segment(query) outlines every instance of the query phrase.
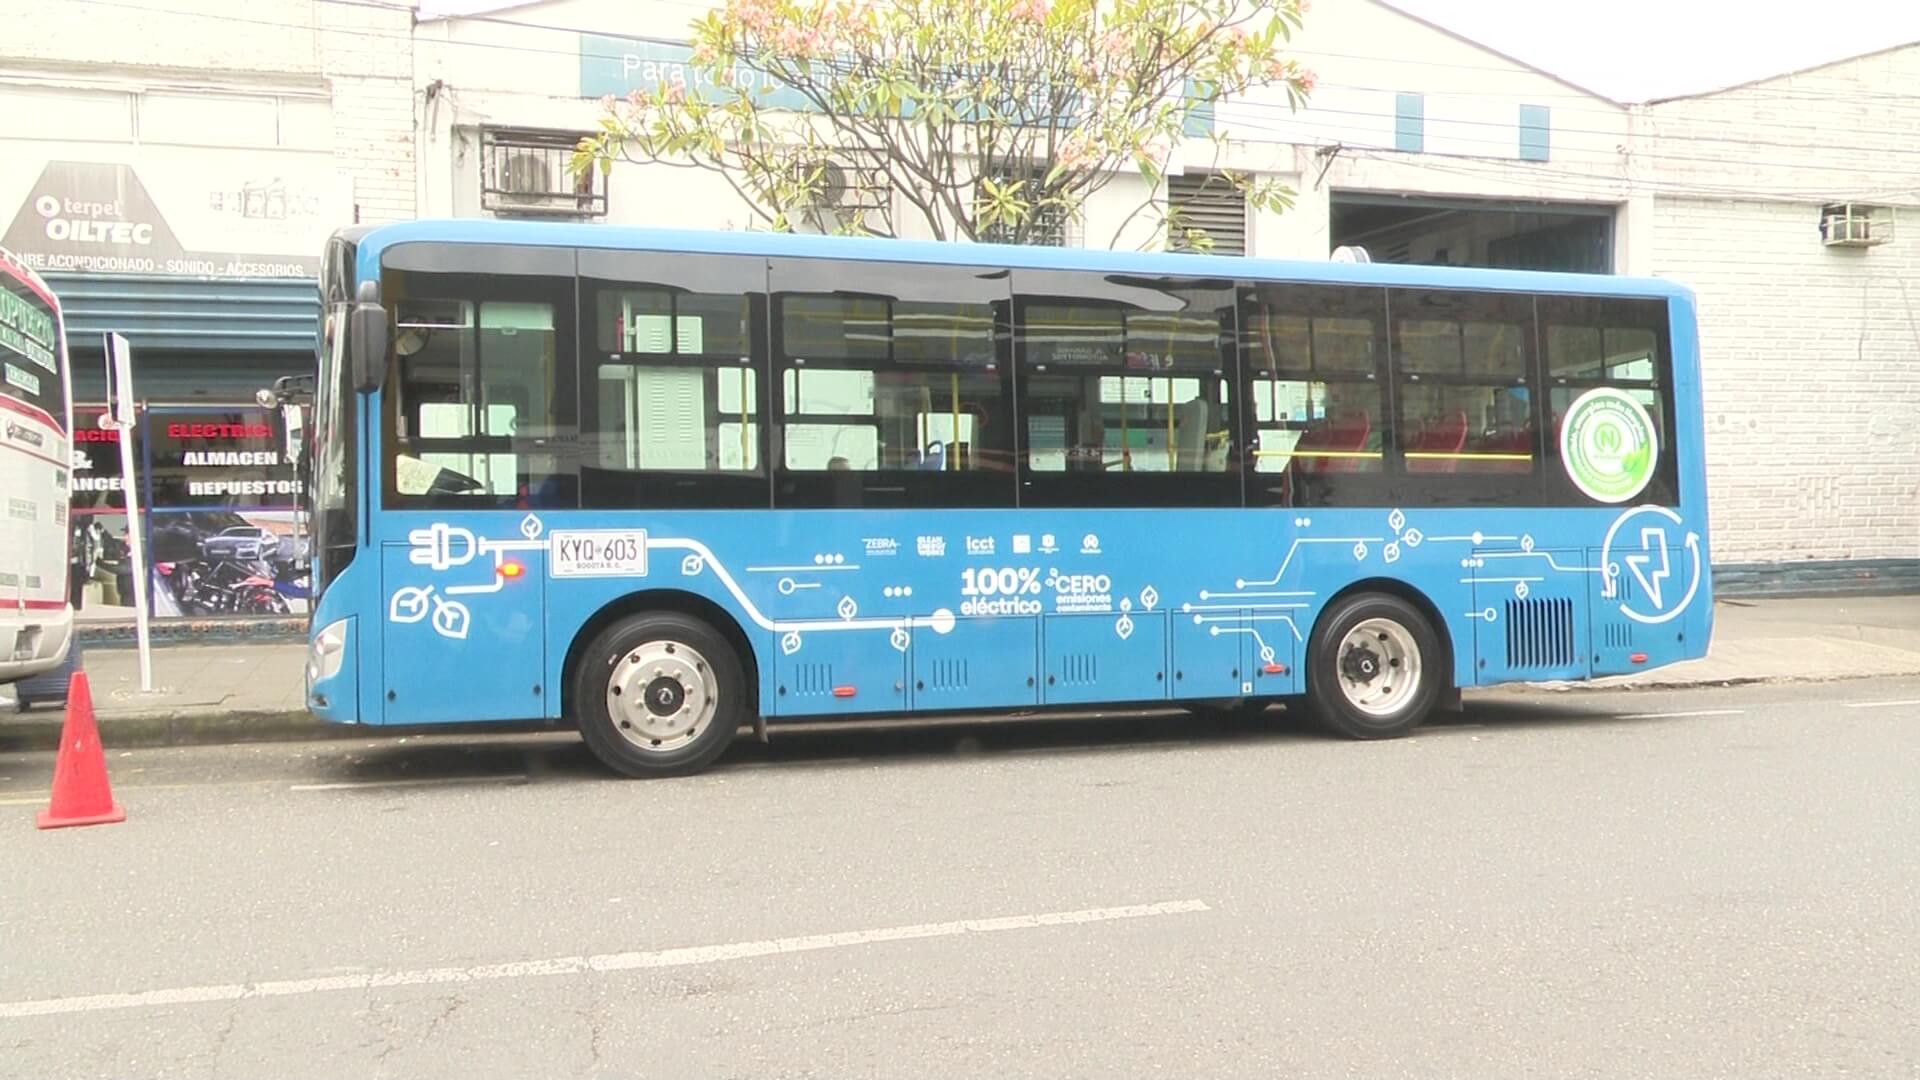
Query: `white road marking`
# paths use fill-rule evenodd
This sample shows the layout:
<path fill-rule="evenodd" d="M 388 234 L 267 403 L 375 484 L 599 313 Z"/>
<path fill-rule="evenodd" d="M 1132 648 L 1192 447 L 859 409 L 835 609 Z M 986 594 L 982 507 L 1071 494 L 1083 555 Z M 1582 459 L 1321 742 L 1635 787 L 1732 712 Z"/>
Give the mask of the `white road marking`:
<path fill-rule="evenodd" d="M 1844 703 L 1847 708 L 1859 709 L 1893 707 L 1920 706 L 1920 699 L 1906 699 L 1902 700 L 1867 702 L 1854 702 Z"/>
<path fill-rule="evenodd" d="M 1697 710 L 1630 714 L 1616 717 L 1625 720 L 1664 719 L 1716 716 L 1741 715 L 1746 711 L 1742 709 L 1711 709 L 1707 710 Z"/>
<path fill-rule="evenodd" d="M 651 951 L 563 957 L 460 968 L 434 968 L 378 973 L 364 973 L 241 984 L 237 983 L 8 1002 L 0 1002 L 0 1019 L 293 996 L 343 990 L 367 990 L 401 986 L 488 981 L 545 976 L 703 965 L 764 956 L 840 948 L 872 944 L 1203 912 L 1210 910 L 1205 901 L 1189 900 L 933 923 Z"/>
<path fill-rule="evenodd" d="M 288 790 L 296 792 L 309 792 L 466 784 L 507 783 L 526 782 L 529 778 L 524 774 L 505 774 L 499 775 L 443 777 L 291 785 Z"/>

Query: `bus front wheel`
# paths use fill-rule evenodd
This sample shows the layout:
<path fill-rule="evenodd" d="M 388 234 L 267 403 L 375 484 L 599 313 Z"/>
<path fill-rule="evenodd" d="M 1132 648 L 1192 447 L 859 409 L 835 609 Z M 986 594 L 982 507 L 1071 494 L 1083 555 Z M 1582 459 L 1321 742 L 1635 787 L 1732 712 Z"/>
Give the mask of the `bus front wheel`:
<path fill-rule="evenodd" d="M 1338 601 L 1319 619 L 1309 644 L 1307 695 L 1317 719 L 1334 733 L 1354 739 L 1379 739 L 1403 736 L 1423 722 L 1438 700 L 1445 676 L 1438 637 L 1426 617 L 1408 601 L 1383 593 L 1361 593 Z"/>
<path fill-rule="evenodd" d="M 649 612 L 620 619 L 598 635 L 578 661 L 571 693 L 575 720 L 587 745 L 605 765 L 628 776 L 641 778 L 686 775 L 699 771 L 721 756 L 748 715 L 748 696 L 741 662 L 723 636 L 701 620 L 676 612 Z"/>

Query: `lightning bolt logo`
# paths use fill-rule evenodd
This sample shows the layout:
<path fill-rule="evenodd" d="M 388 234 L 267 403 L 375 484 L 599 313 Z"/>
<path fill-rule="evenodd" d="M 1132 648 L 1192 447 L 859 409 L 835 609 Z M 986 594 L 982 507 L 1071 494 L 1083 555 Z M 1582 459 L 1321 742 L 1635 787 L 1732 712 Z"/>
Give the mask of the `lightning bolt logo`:
<path fill-rule="evenodd" d="M 1624 561 L 1640 584 L 1656 610 L 1662 609 L 1662 584 L 1670 575 L 1669 559 L 1664 529 L 1648 528 L 1641 531 L 1641 552 L 1626 556 Z M 1648 567 L 1653 561 L 1657 552 L 1658 568 L 1650 571 Z"/>

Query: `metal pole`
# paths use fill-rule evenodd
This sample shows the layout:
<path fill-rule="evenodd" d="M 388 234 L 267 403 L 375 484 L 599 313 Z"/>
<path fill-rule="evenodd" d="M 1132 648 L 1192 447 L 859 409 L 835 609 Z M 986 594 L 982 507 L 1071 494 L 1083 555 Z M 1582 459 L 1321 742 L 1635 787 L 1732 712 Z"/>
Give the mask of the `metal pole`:
<path fill-rule="evenodd" d="M 135 615 L 141 691 L 149 694 L 153 689 L 149 624 L 149 571 L 145 556 L 143 532 L 139 511 L 132 436 L 133 424 L 121 425 L 120 450 L 124 497 L 129 520 L 129 549 L 134 571 Z"/>
<path fill-rule="evenodd" d="M 104 336 L 109 394 L 108 413 L 103 419 L 103 426 L 117 430 L 122 470 L 122 491 L 128 518 L 129 557 L 132 563 L 135 600 L 136 634 L 142 693 L 153 692 L 148 602 L 150 575 L 145 555 L 143 531 L 139 513 L 138 484 L 135 470 L 132 434 L 135 427 L 135 399 L 131 385 L 131 345 L 123 335 L 110 332 Z"/>

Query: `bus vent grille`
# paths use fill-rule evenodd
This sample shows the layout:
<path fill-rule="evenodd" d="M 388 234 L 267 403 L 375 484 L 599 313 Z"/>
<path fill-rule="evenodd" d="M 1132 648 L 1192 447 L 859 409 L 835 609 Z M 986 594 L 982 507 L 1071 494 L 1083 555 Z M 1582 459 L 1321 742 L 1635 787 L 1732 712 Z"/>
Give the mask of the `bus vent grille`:
<path fill-rule="evenodd" d="M 1603 625 L 1603 643 L 1605 647 L 1612 649 L 1630 649 L 1633 645 L 1632 625 L 1624 622 L 1611 622 Z"/>
<path fill-rule="evenodd" d="M 1071 686 L 1093 686 L 1098 684 L 1098 669 L 1097 656 L 1093 654 L 1066 654 L 1059 657 L 1060 669 L 1058 679 L 1061 684 Z"/>
<path fill-rule="evenodd" d="M 929 689 L 940 690 L 962 690 L 969 687 L 968 660 L 957 659 L 937 659 L 930 662 L 926 681 Z"/>
<path fill-rule="evenodd" d="M 834 685 L 831 664 L 823 662 L 797 663 L 792 670 L 793 694 L 797 697 L 821 697 L 830 696 Z"/>
<path fill-rule="evenodd" d="M 1507 664 L 1510 669 L 1566 667 L 1574 662 L 1573 601 L 1567 598 L 1534 598 L 1506 601 L 1505 617 Z"/>

